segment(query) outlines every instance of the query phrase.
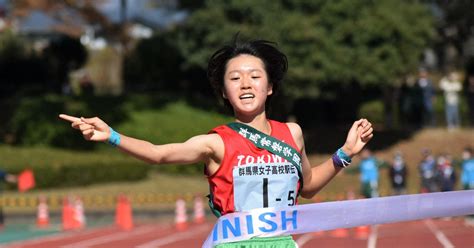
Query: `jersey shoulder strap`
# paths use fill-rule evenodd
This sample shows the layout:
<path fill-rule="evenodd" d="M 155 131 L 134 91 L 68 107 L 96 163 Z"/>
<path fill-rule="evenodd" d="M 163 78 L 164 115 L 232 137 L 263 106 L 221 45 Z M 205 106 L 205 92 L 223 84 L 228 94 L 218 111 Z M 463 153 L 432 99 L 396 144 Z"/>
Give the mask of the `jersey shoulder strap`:
<path fill-rule="evenodd" d="M 257 147 L 261 149 L 265 149 L 271 153 L 279 156 L 285 159 L 298 169 L 297 170 L 301 181 L 300 185 L 300 189 L 302 189 L 303 185 L 302 168 L 301 164 L 302 160 L 299 152 L 291 146 L 284 142 L 274 137 L 268 135 L 248 125 L 241 123 L 235 122 L 227 124 L 227 126 L 238 133 L 242 136 L 250 141 Z"/>

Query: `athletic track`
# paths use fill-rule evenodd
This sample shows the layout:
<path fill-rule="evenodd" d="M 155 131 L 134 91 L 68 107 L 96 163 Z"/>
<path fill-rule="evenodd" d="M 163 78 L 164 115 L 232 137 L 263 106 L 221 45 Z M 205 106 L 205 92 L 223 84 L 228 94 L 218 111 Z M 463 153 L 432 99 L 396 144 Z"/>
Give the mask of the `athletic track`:
<path fill-rule="evenodd" d="M 465 226 L 463 218 L 458 217 L 447 220 L 443 219 L 429 219 L 425 220 L 373 226 L 366 232 L 354 228 L 343 230 L 336 230 L 319 233 L 311 233 L 293 236 L 301 248 L 320 247 L 352 247 L 356 248 L 395 247 L 474 247 L 474 227 Z M 139 224 L 129 231 L 123 231 L 113 226 L 86 229 L 78 231 L 70 231 L 29 240 L 0 245 L 3 248 L 55 248 L 118 247 L 154 248 L 161 247 L 173 248 L 190 247 L 200 247 L 212 228 L 213 223 L 209 222 L 202 224 L 189 224 L 187 229 L 183 231 L 177 231 L 173 225 L 169 223 Z"/>

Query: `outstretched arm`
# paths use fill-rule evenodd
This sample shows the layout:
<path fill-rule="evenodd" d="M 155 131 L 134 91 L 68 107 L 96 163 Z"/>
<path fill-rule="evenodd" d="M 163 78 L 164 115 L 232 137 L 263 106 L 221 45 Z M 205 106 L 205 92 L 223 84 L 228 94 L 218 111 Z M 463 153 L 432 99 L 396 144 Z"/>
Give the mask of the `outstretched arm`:
<path fill-rule="evenodd" d="M 342 169 L 334 164 L 331 158 L 319 165 L 311 168 L 311 166 L 305 152 L 304 145 L 303 136 L 300 128 L 296 124 L 290 128 L 299 146 L 302 147 L 302 154 L 303 156 L 302 163 L 304 179 L 304 187 L 301 193 L 302 196 L 306 198 L 311 198 L 318 192 Z M 351 158 L 360 152 L 362 149 L 373 136 L 373 130 L 372 125 L 367 119 L 361 119 L 354 122 L 348 133 L 345 144 L 341 148 L 343 152 Z"/>
<path fill-rule="evenodd" d="M 155 145 L 147 141 L 137 139 L 121 134 L 119 144 L 116 146 L 122 151 L 146 162 L 154 164 L 164 164 L 171 163 L 188 164 L 198 162 L 204 162 L 207 164 L 211 161 L 217 160 L 215 154 L 215 149 L 222 141 L 217 134 L 201 135 L 195 136 L 191 138 L 183 143 L 175 143 L 171 144 Z M 85 139 L 90 141 L 107 142 L 111 135 L 111 129 L 107 124 L 97 117 L 91 118 L 80 118 L 62 114 L 58 116 L 64 120 L 71 122 L 72 127 L 80 131 Z"/>

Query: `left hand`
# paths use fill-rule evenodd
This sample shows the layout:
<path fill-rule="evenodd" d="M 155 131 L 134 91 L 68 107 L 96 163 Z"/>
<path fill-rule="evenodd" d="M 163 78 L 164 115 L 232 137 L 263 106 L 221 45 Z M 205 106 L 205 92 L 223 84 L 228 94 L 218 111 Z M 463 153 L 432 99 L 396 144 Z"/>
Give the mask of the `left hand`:
<path fill-rule="evenodd" d="M 348 133 L 345 144 L 343 145 L 342 149 L 348 156 L 352 157 L 361 151 L 362 149 L 373 136 L 373 131 L 372 124 L 366 119 L 359 119 L 361 120 L 355 121 Z"/>

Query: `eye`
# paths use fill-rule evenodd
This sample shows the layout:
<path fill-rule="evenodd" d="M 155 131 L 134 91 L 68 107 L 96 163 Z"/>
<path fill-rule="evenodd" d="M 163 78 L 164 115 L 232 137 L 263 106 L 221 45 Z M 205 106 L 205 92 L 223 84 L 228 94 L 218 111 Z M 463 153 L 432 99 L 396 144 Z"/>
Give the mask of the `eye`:
<path fill-rule="evenodd" d="M 241 79 L 238 77 L 231 77 L 230 79 L 233 81 Z"/>
<path fill-rule="evenodd" d="M 253 80 L 254 79 L 262 78 L 260 76 L 252 76 Z"/>

